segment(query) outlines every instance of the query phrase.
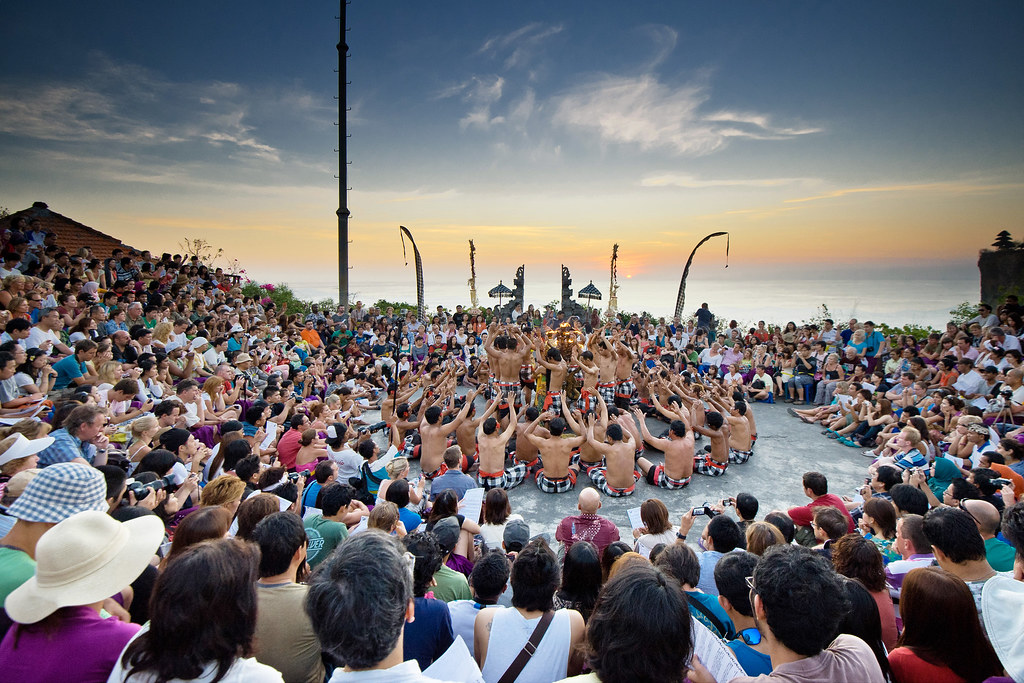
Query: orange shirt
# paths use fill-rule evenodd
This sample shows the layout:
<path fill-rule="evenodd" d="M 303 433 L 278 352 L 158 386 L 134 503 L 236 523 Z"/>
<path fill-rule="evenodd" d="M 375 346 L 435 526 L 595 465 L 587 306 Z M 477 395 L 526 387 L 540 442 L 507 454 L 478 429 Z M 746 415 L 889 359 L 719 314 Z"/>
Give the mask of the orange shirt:
<path fill-rule="evenodd" d="M 1014 471 L 1009 467 L 1003 464 L 991 463 L 989 468 L 999 473 L 999 477 L 1011 480 L 1014 488 L 1015 495 L 1019 501 L 1024 493 L 1024 477 Z"/>
<path fill-rule="evenodd" d="M 312 329 L 303 329 L 299 335 L 313 348 L 319 348 L 322 344 L 321 338 L 316 330 Z"/>

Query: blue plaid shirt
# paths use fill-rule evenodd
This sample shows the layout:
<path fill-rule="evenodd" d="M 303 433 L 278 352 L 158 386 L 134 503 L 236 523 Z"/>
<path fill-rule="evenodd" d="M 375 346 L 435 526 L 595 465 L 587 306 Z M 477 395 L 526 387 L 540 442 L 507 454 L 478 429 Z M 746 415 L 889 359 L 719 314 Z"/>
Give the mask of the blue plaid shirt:
<path fill-rule="evenodd" d="M 83 458 L 91 464 L 94 460 L 96 455 L 96 448 L 94 444 L 81 441 L 76 437 L 71 435 L 66 429 L 62 428 L 55 431 L 48 435 L 54 438 L 54 443 L 39 453 L 39 466 L 43 467 L 64 462 L 70 462 L 76 458 Z"/>

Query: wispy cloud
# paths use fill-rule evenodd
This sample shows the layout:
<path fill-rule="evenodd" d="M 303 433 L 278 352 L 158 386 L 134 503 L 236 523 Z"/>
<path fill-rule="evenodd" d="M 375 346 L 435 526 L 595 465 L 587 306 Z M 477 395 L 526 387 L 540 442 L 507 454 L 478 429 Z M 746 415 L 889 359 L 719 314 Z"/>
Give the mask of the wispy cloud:
<path fill-rule="evenodd" d="M 779 140 L 819 132 L 820 128 L 775 125 L 767 115 L 746 114 L 740 115 L 723 112 L 704 114 L 700 110 L 710 97 L 709 88 L 705 83 L 695 82 L 673 86 L 663 83 L 654 73 L 635 76 L 621 76 L 606 74 L 578 86 L 556 99 L 553 122 L 581 133 L 596 134 L 602 142 L 636 146 L 645 151 L 661 150 L 680 155 L 704 155 L 720 149 L 732 138 L 768 139 Z"/>
<path fill-rule="evenodd" d="M 562 32 L 564 28 L 562 24 L 548 25 L 538 22 L 534 22 L 507 33 L 487 38 L 477 52 L 477 55 L 504 59 L 504 68 L 509 69 L 526 65 L 537 53 L 537 48 L 549 38 Z"/>
<path fill-rule="evenodd" d="M 874 193 L 939 193 L 963 195 L 968 194 L 991 194 L 1009 190 L 1017 190 L 1024 189 L 1024 183 L 989 183 L 965 181 L 942 181 L 940 182 L 913 184 L 897 184 L 881 186 L 850 188 L 844 188 L 812 196 L 783 200 L 787 203 L 804 203 L 837 198 L 855 194 Z"/>
<path fill-rule="evenodd" d="M 740 179 L 701 179 L 689 174 L 666 173 L 645 176 L 639 183 L 641 187 L 673 187 L 699 189 L 718 187 L 756 187 L 769 188 L 800 184 L 804 185 L 819 184 L 821 180 L 810 178 L 762 178 Z"/>

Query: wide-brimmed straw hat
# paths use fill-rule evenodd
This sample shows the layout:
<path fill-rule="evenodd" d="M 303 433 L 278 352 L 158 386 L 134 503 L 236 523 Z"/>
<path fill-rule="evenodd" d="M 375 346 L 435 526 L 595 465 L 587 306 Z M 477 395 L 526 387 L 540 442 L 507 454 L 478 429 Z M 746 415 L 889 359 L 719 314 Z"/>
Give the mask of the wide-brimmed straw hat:
<path fill-rule="evenodd" d="M 35 576 L 8 594 L 4 606 L 11 619 L 22 624 L 36 623 L 63 607 L 91 604 L 105 599 L 131 584 L 142 572 L 153 557 L 164 537 L 163 522 L 153 514 L 120 523 L 101 511 L 84 511 L 70 517 L 43 534 L 37 544 L 35 554 L 37 563 Z"/>
<path fill-rule="evenodd" d="M 30 456 L 38 453 L 52 445 L 54 441 L 53 437 L 47 436 L 42 438 L 30 440 L 20 433 L 15 433 L 11 435 L 15 440 L 3 453 L 0 453 L 0 467 L 14 460 Z"/>
<path fill-rule="evenodd" d="M 985 630 L 994 649 L 1007 674 L 1015 681 L 1024 681 L 1024 621 L 1024 584 L 1009 577 L 997 575 L 986 582 L 982 592 L 982 613 Z"/>

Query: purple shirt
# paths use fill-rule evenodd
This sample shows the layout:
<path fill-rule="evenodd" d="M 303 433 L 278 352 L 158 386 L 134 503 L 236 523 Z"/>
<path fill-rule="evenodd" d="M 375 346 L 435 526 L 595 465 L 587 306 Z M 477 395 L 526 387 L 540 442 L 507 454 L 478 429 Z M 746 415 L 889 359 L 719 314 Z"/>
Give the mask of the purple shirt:
<path fill-rule="evenodd" d="M 890 596 L 896 600 L 900 597 L 903 582 L 907 574 L 914 569 L 931 566 L 935 562 L 934 557 L 931 553 L 926 554 L 915 554 L 906 559 L 897 560 L 891 562 L 885 566 L 885 574 Z"/>
<path fill-rule="evenodd" d="M 124 647 L 140 628 L 138 624 L 120 622 L 112 617 L 105 619 L 89 606 L 64 607 L 61 620 L 55 631 L 50 632 L 43 626 L 15 624 L 7 633 L 0 645 L 0 668 L 4 679 L 24 683 L 48 683 L 54 681 L 74 681 L 78 683 L 105 683 Z M 13 644 L 18 637 L 17 647 Z"/>

